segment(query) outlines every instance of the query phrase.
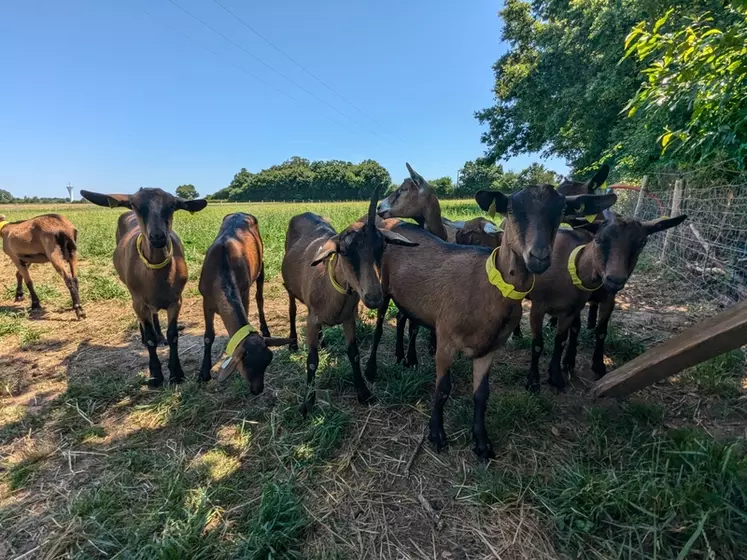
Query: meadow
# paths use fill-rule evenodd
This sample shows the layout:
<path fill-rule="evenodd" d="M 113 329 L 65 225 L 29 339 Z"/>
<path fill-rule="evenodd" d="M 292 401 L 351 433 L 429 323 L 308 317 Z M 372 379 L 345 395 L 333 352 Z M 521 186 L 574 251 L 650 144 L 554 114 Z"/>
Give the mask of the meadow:
<path fill-rule="evenodd" d="M 744 353 L 737 350 L 624 399 L 594 401 L 587 395 L 592 334 L 584 329 L 577 376 L 566 393 L 555 395 L 546 384 L 538 396 L 523 390 L 530 357 L 528 338 L 510 341 L 491 369 L 491 397 L 486 419 L 498 458 L 485 465 L 472 456 L 470 438 L 472 406 L 470 362 L 459 358 L 453 366 L 454 391 L 445 411 L 450 449 L 438 455 L 423 438 L 430 410 L 434 371 L 425 336 L 421 336 L 419 368 L 406 369 L 394 363 L 393 310 L 382 343 L 374 405 L 357 404 L 341 328 L 326 329 L 327 348 L 321 351 L 316 412 L 304 421 L 298 410 L 305 380 L 304 311 L 299 313 L 300 353 L 279 349 L 267 373 L 264 393 L 253 397 L 238 375 L 221 385 L 195 383 L 202 352 L 203 319 L 197 283 L 204 254 L 226 213 L 246 210 L 258 218 L 265 245 L 267 319 L 273 336 L 288 335 L 287 299 L 279 273 L 288 218 L 302 211 L 319 212 L 341 229 L 365 212 L 365 202 L 213 204 L 198 214 L 177 213 L 173 225 L 184 244 L 190 276 L 181 317 L 180 354 L 187 382 L 155 391 L 146 389 L 147 360 L 127 293 L 113 271 L 114 228 L 119 211 L 81 205 L 0 207 L 11 221 L 53 211 L 65 214 L 79 229 L 81 300 L 89 318 L 76 322 L 64 284 L 48 265 L 30 268 L 44 310 L 29 314 L 27 301 L 14 303 L 15 269 L 4 254 L 0 260 L 0 558 L 434 558 L 438 559 L 485 558 L 743 558 L 747 556 L 747 389 Z M 696 304 L 662 292 L 660 271 L 645 259 L 623 294 L 608 337 L 608 370 L 698 319 Z M 444 216 L 462 220 L 479 215 L 473 200 L 442 202 Z M 375 314 L 361 308 L 358 331 L 362 359 L 367 360 Z M 227 338 L 219 320 L 213 360 L 219 359 Z M 252 298 L 249 319 L 257 320 Z M 165 368 L 167 352 L 159 350 Z"/>

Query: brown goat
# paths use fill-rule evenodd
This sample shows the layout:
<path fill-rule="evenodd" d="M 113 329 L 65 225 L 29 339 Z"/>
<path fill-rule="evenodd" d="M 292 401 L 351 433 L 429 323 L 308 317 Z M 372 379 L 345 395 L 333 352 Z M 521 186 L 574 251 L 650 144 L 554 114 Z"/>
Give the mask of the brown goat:
<path fill-rule="evenodd" d="M 116 246 L 113 256 L 114 266 L 121 280 L 130 292 L 135 313 L 139 321 L 142 338 L 148 349 L 150 378 L 147 385 L 154 387 L 162 385 L 164 379 L 157 353 L 157 347 L 162 338 L 158 317 L 158 310 L 167 310 L 167 339 L 170 351 L 168 364 L 171 383 L 183 382 L 184 375 L 178 356 L 178 338 L 177 321 L 182 301 L 182 293 L 188 277 L 182 242 L 172 229 L 173 213 L 178 210 L 194 212 L 204 209 L 208 203 L 204 200 L 184 200 L 157 188 L 142 188 L 134 194 L 103 194 L 81 190 L 81 196 L 97 205 L 111 208 L 122 207 L 132 210 L 119 215 L 116 234 Z"/>
<path fill-rule="evenodd" d="M 443 408 L 451 390 L 450 367 L 457 351 L 473 359 L 474 416 L 472 429 L 474 453 L 483 458 L 493 457 L 494 453 L 485 425 L 485 411 L 489 394 L 488 373 L 495 353 L 505 342 L 520 320 L 522 299 L 535 283 L 534 275 L 542 274 L 551 264 L 552 245 L 563 216 L 580 214 L 582 210 L 598 212 L 614 203 L 615 195 L 564 197 L 548 184 L 527 187 L 509 196 L 499 192 L 479 191 L 475 198 L 484 211 L 492 207 L 505 216 L 503 242 L 498 249 L 457 245 L 436 241 L 424 231 L 418 236 L 413 232 L 412 239 L 421 243 L 419 250 L 407 253 L 394 246 L 385 253 L 382 263 L 382 285 L 387 296 L 379 309 L 371 356 L 374 361 L 389 298 L 409 316 L 436 330 L 438 339 L 436 358 L 436 386 L 429 438 L 439 451 L 448 444 L 443 424 Z M 392 225 L 391 230 L 411 236 L 411 225 Z M 367 373 L 375 373 L 375 366 L 367 369 Z"/>
<path fill-rule="evenodd" d="M 610 167 L 606 163 L 600 167 L 590 179 L 586 182 L 569 179 L 563 179 L 556 189 L 565 196 L 571 196 L 589 194 L 595 194 L 594 191 L 602 186 L 607 179 L 610 171 Z"/>
<path fill-rule="evenodd" d="M 205 322 L 204 353 L 199 380 L 209 382 L 212 365 L 211 349 L 215 337 L 214 326 L 215 313 L 220 316 L 229 335 L 228 347 L 231 351 L 220 373 L 218 381 L 222 381 L 237 369 L 255 395 L 261 393 L 264 387 L 264 374 L 273 357 L 273 353 L 268 347 L 289 344 L 289 338 L 271 338 L 264 312 L 263 285 L 264 281 L 263 245 L 257 220 L 253 215 L 239 212 L 225 216 L 216 239 L 207 250 L 199 281 L 199 290 L 203 297 L 203 307 Z M 255 331 L 248 321 L 249 289 L 253 283 L 256 287 L 256 301 L 258 310 L 260 332 Z"/>
<path fill-rule="evenodd" d="M 51 263 L 55 270 L 63 279 L 71 295 L 73 308 L 79 320 L 85 318 L 85 313 L 80 303 L 77 274 L 77 231 L 70 221 L 58 214 L 46 214 L 26 220 L 14 222 L 5 222 L 5 216 L 0 216 L 0 235 L 3 241 L 3 249 L 17 268 L 16 278 L 17 282 L 15 301 L 23 301 L 23 293 L 22 280 L 26 283 L 31 299 L 31 309 L 41 309 L 40 302 L 29 273 L 29 265 L 34 264 Z M 66 263 L 69 267 L 70 275 L 65 268 Z"/>
<path fill-rule="evenodd" d="M 378 214 L 381 218 L 411 218 L 433 235 L 445 241 L 468 245 L 478 245 L 496 248 L 500 243 L 503 234 L 493 223 L 482 217 L 464 222 L 456 222 L 442 218 L 440 204 L 432 186 L 406 162 L 410 177 L 403 182 L 401 186 L 379 203 Z M 409 336 L 407 356 L 404 351 L 404 332 L 407 319 L 401 311 L 397 316 L 395 356 L 397 363 L 403 363 L 405 367 L 415 367 L 418 363 L 416 343 L 419 327 L 416 321 L 409 319 Z M 430 349 L 432 355 L 436 353 L 436 339 L 435 332 L 431 329 Z"/>
<path fill-rule="evenodd" d="M 623 288 L 636 266 L 638 258 L 650 235 L 675 227 L 687 219 L 686 215 L 643 222 L 618 216 L 609 211 L 605 222 L 592 224 L 589 228 L 597 233 L 574 232 L 578 240 L 571 241 L 566 249 L 566 264 L 570 256 L 570 251 L 580 244 L 587 244 L 584 248 L 577 251 L 575 263 L 578 276 L 586 289 L 578 289 L 571 284 L 568 269 L 551 271 L 542 279 L 544 286 L 540 286 L 531 294 L 533 335 L 532 370 L 529 375 L 538 383 L 538 361 L 542 346 L 541 321 L 540 313 L 550 312 L 559 317 L 554 349 L 549 371 L 550 383 L 561 389 L 564 385 L 564 377 L 561 368 L 561 355 L 567 332 L 570 327 L 569 341 L 563 361 L 563 370 L 572 376 L 574 370 L 580 327 L 580 313 L 587 300 L 594 300 L 600 307 L 602 312 L 595 331 L 595 346 L 592 362 L 592 370 L 598 378 L 605 376 L 604 349 L 609 321 L 614 308 L 616 294 Z M 563 294 L 570 294 L 574 292 L 576 301 L 573 309 L 566 303 L 559 303 Z M 561 247 L 557 244 L 552 257 L 562 263 Z"/>
<path fill-rule="evenodd" d="M 356 222 L 338 234 L 327 220 L 315 214 L 305 213 L 293 217 L 290 221 L 286 237 L 282 274 L 284 284 L 289 296 L 289 305 L 291 350 L 297 350 L 296 313 L 296 298 L 308 307 L 307 332 L 309 351 L 307 361 L 307 390 L 301 409 L 304 415 L 310 411 L 315 401 L 314 381 L 318 364 L 319 332 L 322 326 L 343 325 L 347 346 L 347 354 L 353 370 L 353 379 L 359 402 L 369 402 L 371 394 L 361 374 L 355 331 L 357 305 L 360 299 L 370 309 L 379 309 L 384 298 L 380 276 L 381 261 L 387 245 L 417 246 L 399 233 L 378 229 L 375 225 L 375 214 L 379 188 L 375 189 L 370 200 L 367 222 Z"/>

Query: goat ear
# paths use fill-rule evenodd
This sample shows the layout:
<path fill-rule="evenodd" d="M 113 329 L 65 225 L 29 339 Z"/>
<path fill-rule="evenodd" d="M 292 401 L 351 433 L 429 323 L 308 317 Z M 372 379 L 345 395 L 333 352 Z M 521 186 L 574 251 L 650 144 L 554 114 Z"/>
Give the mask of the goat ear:
<path fill-rule="evenodd" d="M 238 357 L 234 356 L 229 358 L 231 360 L 225 366 L 220 368 L 217 380 L 220 384 L 231 375 L 237 371 L 239 366 L 239 361 Z"/>
<path fill-rule="evenodd" d="M 118 194 L 105 194 L 97 193 L 85 190 L 81 190 L 80 193 L 82 197 L 96 205 L 112 208 L 119 207 L 131 208 L 130 199 L 130 195 Z"/>
<path fill-rule="evenodd" d="M 597 214 L 602 211 L 614 205 L 617 199 L 617 195 L 613 193 L 602 195 L 579 195 L 566 197 L 566 206 L 565 213 L 566 217 Z"/>
<path fill-rule="evenodd" d="M 404 236 L 398 233 L 394 232 L 390 230 L 384 229 L 379 228 L 379 231 L 382 235 L 386 243 L 404 246 L 414 247 L 419 245 L 419 243 L 411 241 Z"/>
<path fill-rule="evenodd" d="M 264 337 L 265 344 L 269 347 L 274 347 L 288 345 L 294 340 L 290 338 L 268 337 Z"/>
<path fill-rule="evenodd" d="M 480 208 L 492 217 L 496 212 L 504 214 L 508 211 L 508 197 L 499 191 L 480 190 L 475 195 L 475 199 Z"/>
<path fill-rule="evenodd" d="M 663 231 L 679 225 L 687 219 L 687 215 L 682 215 L 671 218 L 664 217 L 642 223 L 647 235 L 649 235 Z"/>
<path fill-rule="evenodd" d="M 409 163 L 406 163 L 406 166 L 411 177 L 415 184 L 421 189 L 425 188 L 428 184 L 426 180 L 411 167 Z"/>
<path fill-rule="evenodd" d="M 177 197 L 177 204 L 176 206 L 177 210 L 185 210 L 194 213 L 203 210 L 208 204 L 206 200 L 202 199 L 187 200 Z"/>
<path fill-rule="evenodd" d="M 311 266 L 315 266 L 331 255 L 338 252 L 338 247 L 339 237 L 336 235 L 326 241 L 318 250 L 311 263 L 310 262 Z"/>
<path fill-rule="evenodd" d="M 591 194 L 593 191 L 602 186 L 607 179 L 610 169 L 609 165 L 604 164 L 587 183 L 588 192 Z"/>

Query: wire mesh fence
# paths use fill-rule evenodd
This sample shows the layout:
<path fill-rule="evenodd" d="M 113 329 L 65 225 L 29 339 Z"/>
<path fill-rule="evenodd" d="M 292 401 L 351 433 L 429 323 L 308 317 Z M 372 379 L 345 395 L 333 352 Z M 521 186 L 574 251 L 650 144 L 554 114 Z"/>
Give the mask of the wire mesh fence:
<path fill-rule="evenodd" d="M 650 238 L 647 251 L 649 260 L 653 260 L 655 269 L 660 273 L 664 288 L 678 291 L 683 298 L 717 307 L 726 307 L 747 298 L 747 174 L 729 174 L 717 169 L 708 169 L 684 174 L 650 174 L 637 186 L 617 185 L 612 187 L 618 195 L 617 211 L 628 216 L 634 216 L 641 220 L 650 220 L 662 216 L 672 216 L 684 213 L 689 217 L 682 225 Z"/>

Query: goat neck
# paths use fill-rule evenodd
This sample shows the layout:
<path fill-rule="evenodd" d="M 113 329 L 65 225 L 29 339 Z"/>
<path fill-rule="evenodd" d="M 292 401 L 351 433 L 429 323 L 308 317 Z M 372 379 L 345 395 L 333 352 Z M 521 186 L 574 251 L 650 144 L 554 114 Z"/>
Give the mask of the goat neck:
<path fill-rule="evenodd" d="M 173 247 L 175 244 L 173 239 L 169 239 L 166 246 L 162 248 L 156 248 L 151 245 L 146 235 L 138 232 L 137 236 L 141 237 L 140 242 L 141 243 L 140 247 L 144 258 L 152 265 L 159 265 L 169 258 L 173 258 Z M 136 236 L 136 238 L 136 244 L 138 241 Z"/>
<path fill-rule="evenodd" d="M 443 240 L 447 240 L 447 231 L 443 223 L 441 213 L 440 204 L 437 197 L 430 191 L 426 204 L 423 217 L 426 230 L 435 235 Z"/>
<path fill-rule="evenodd" d="M 576 272 L 584 287 L 589 290 L 594 291 L 602 286 L 603 279 L 596 272 L 597 268 L 596 264 L 598 247 L 594 240 L 582 249 L 576 257 Z"/>

